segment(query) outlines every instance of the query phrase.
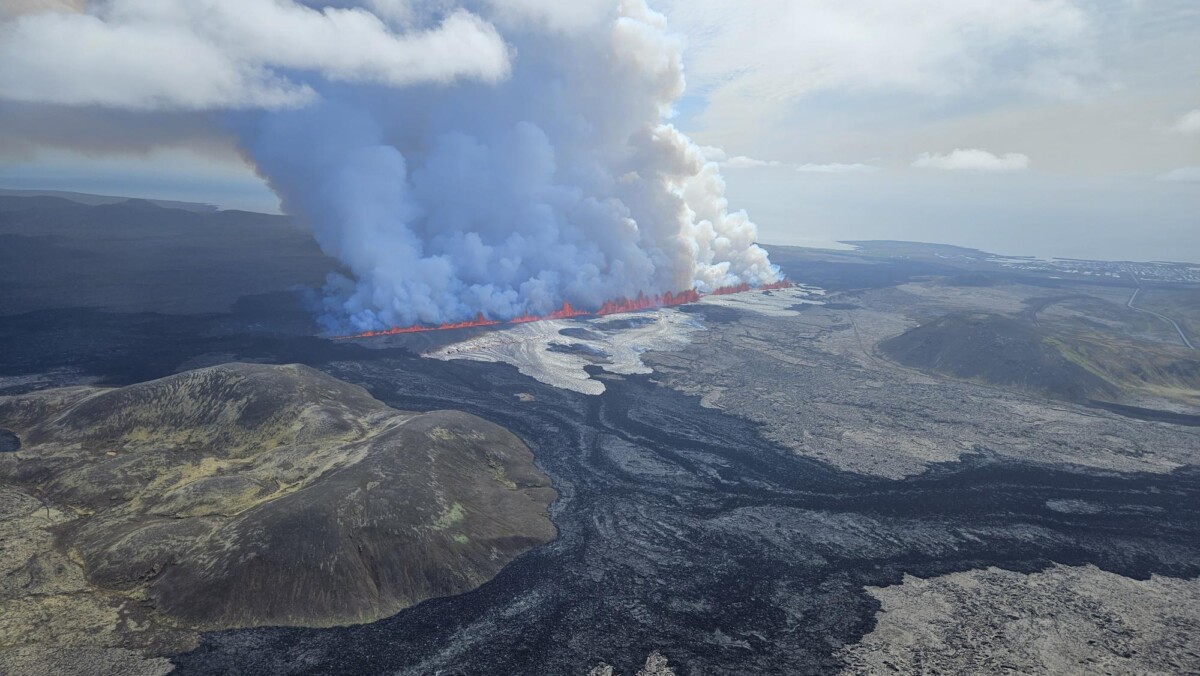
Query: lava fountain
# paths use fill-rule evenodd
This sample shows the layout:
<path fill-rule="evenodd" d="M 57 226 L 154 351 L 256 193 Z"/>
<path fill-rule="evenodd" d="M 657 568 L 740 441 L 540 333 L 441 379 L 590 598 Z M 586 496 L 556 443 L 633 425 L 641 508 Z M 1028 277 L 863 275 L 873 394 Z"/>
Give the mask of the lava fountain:
<path fill-rule="evenodd" d="M 718 289 L 709 294 L 701 294 L 695 290 L 649 295 L 639 293 L 635 299 L 622 298 L 605 302 L 597 309 L 593 311 L 578 309 L 565 302 L 559 309 L 544 315 L 532 315 L 527 313 L 508 320 L 497 320 L 478 315 L 473 320 L 429 326 L 417 325 L 365 332 L 336 338 L 343 340 L 482 327 L 514 325 L 547 320 L 603 316 L 677 306 L 696 302 L 705 295 L 720 296 L 756 291 L 774 290 L 792 287 L 791 283 L 786 280 L 781 281 L 754 287 L 745 283 Z"/>

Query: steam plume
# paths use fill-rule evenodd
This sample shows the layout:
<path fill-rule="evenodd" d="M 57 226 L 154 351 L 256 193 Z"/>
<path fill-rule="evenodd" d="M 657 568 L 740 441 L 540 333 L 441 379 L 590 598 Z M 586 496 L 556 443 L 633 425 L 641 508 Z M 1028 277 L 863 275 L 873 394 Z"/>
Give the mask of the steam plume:
<path fill-rule="evenodd" d="M 705 161 L 701 149 L 664 120 L 684 86 L 679 44 L 667 33 L 665 20 L 639 0 L 627 0 L 611 10 L 539 13 L 539 2 L 527 0 L 499 11 L 486 1 L 457 8 L 495 23 L 510 47 L 511 73 L 502 82 L 466 81 L 392 89 L 367 85 L 315 83 L 321 102 L 301 108 L 259 112 L 241 128 L 244 150 L 283 199 L 284 207 L 310 225 L 323 249 L 346 264 L 354 279 L 334 276 L 327 287 L 324 322 L 330 330 L 360 330 L 461 321 L 481 315 L 493 319 L 549 314 L 565 302 L 592 309 L 613 298 L 694 289 L 705 292 L 742 283 L 760 285 L 778 280 L 778 272 L 755 242 L 758 233 L 744 212 L 729 212 L 717 165 Z M 421 9 L 409 11 L 420 22 Z"/>
<path fill-rule="evenodd" d="M 0 15 L 0 99 L 53 106 L 95 106 L 167 115 L 188 111 L 226 111 L 244 153 L 279 194 L 286 210 L 311 227 L 323 249 L 343 262 L 351 275 L 330 278 L 324 303 L 324 322 L 332 332 L 547 315 L 568 303 L 577 310 L 597 310 L 607 301 L 771 283 L 779 278 L 745 213 L 729 211 L 717 165 L 666 120 L 684 87 L 680 44 L 668 34 L 665 20 L 639 0 L 92 0 L 24 0 Z"/>

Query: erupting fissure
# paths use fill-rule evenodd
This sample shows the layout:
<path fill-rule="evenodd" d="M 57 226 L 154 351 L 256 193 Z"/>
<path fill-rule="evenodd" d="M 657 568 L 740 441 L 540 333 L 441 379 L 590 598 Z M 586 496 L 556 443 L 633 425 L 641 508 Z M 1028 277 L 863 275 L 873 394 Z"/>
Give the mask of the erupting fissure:
<path fill-rule="evenodd" d="M 418 325 L 371 331 L 338 337 L 342 339 L 354 339 L 469 328 L 523 324 L 537 321 L 586 317 L 596 317 L 682 305 L 695 302 L 705 295 L 720 296 L 755 291 L 776 290 L 790 287 L 791 283 L 786 280 L 754 287 L 745 283 L 718 289 L 709 294 L 701 294 L 693 289 L 676 293 L 670 292 L 648 296 L 641 293 L 634 299 L 621 299 L 606 301 L 596 311 L 578 310 L 565 301 L 560 309 L 544 315 L 532 315 L 527 313 L 508 320 L 489 319 L 480 314 L 471 320 L 430 326 Z"/>

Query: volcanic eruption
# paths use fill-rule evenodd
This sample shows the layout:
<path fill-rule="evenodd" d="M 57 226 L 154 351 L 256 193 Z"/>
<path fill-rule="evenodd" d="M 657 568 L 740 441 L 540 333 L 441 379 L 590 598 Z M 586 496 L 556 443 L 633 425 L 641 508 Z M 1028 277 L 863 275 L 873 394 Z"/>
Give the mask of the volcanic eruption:
<path fill-rule="evenodd" d="M 0 95 L 19 100 L 158 113 L 205 113 L 170 122 L 204 127 L 217 120 L 221 144 L 229 137 L 280 197 L 283 209 L 311 231 L 325 252 L 342 262 L 316 303 L 324 328 L 335 335 L 409 327 L 516 321 L 565 313 L 604 314 L 614 306 L 674 304 L 681 295 L 760 287 L 781 280 L 745 211 L 729 210 L 720 170 L 671 121 L 685 85 L 680 42 L 669 32 L 665 18 L 639 0 L 109 0 L 91 3 L 53 3 L 53 10 L 23 13 L 0 27 Z M 80 44 L 104 45 L 113 58 L 84 58 Z"/>
<path fill-rule="evenodd" d="M 667 292 L 650 296 L 640 294 L 632 300 L 623 298 L 604 302 L 598 309 L 591 311 L 575 308 L 565 301 L 559 309 L 543 315 L 532 315 L 527 313 L 504 321 L 488 318 L 479 313 L 474 319 L 459 322 L 448 322 L 437 325 L 415 325 L 385 329 L 365 331 L 342 337 L 347 338 L 364 338 L 448 330 L 519 324 L 545 320 L 603 316 L 676 306 L 699 301 L 702 295 L 693 289 L 678 293 Z M 748 292 L 755 288 L 762 290 L 773 290 L 791 287 L 788 281 L 782 280 L 752 288 L 747 282 L 714 290 L 711 295 L 725 295 Z"/>
<path fill-rule="evenodd" d="M 246 113 L 235 120 L 243 149 L 280 196 L 285 209 L 312 229 L 324 250 L 344 263 L 348 273 L 330 276 L 321 305 L 323 328 L 338 335 L 529 321 L 535 318 L 605 314 L 628 308 L 674 305 L 695 295 L 774 284 L 782 278 L 756 242 L 758 230 L 743 211 L 729 211 L 717 165 L 706 162 L 699 148 L 668 121 L 684 86 L 680 43 L 668 33 L 665 19 L 638 0 L 610 4 L 589 0 L 578 3 L 510 3 L 467 1 L 447 10 L 445 3 L 416 3 L 406 20 L 409 31 L 432 30 L 452 17 L 470 16 L 506 41 L 501 77 L 466 74 L 445 82 L 397 86 L 312 80 L 320 100 L 307 106 Z"/>

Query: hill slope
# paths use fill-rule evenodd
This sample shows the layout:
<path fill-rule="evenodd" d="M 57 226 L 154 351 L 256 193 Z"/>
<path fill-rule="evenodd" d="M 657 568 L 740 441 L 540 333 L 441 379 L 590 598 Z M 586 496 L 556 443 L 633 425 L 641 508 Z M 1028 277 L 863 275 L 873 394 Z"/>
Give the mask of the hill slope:
<path fill-rule="evenodd" d="M 240 297 L 289 292 L 296 287 L 318 287 L 339 264 L 322 253 L 309 232 L 280 216 L 233 211 L 205 212 L 168 208 L 144 200 L 88 205 L 57 197 L 17 197 L 0 195 L 0 289 L 0 316 L 59 309 L 94 308 L 117 312 L 157 312 L 169 314 L 224 313 L 231 310 Z"/>
<path fill-rule="evenodd" d="M 977 380 L 991 384 L 1016 387 L 1056 398 L 1077 401 L 1114 398 L 1120 394 L 1107 380 L 1071 360 L 1032 326 L 1001 315 L 979 313 L 956 313 L 940 317 L 881 343 L 879 347 L 889 357 L 902 364 L 959 378 Z"/>
<path fill-rule="evenodd" d="M 79 563 L 88 583 L 96 592 L 142 599 L 183 627 L 204 628 L 279 625 L 323 626 L 375 620 L 430 597 L 466 592 L 492 577 L 515 556 L 556 536 L 545 510 L 555 495 L 524 444 L 505 429 L 462 412 L 405 413 L 388 408 L 363 390 L 306 367 L 235 364 L 190 372 L 120 389 L 74 388 L 0 400 L 0 427 L 20 437 L 20 450 L 0 455 L 0 488 L 34 497 L 65 517 L 55 527 L 54 551 L 32 546 L 25 561 L 13 554 L 4 562 L 33 573 L 27 588 L 54 586 L 55 569 L 36 562 L 62 556 Z"/>

